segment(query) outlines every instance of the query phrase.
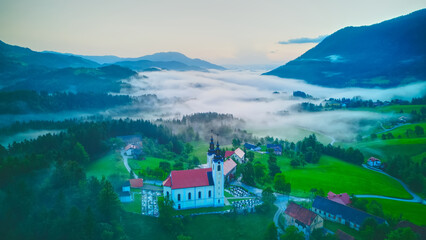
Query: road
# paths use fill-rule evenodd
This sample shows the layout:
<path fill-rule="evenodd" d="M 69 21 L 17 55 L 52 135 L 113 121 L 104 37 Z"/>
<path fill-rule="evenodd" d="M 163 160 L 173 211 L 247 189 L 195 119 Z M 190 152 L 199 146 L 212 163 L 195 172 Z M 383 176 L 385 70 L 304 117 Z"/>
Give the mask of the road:
<path fill-rule="evenodd" d="M 414 199 L 405 199 L 389 197 L 376 195 L 356 195 L 356 197 L 361 198 L 376 198 L 393 200 L 397 201 L 408 202 L 412 202 L 426 204 L 426 202 L 419 196 L 410 190 L 406 184 L 399 179 L 396 178 L 386 173 L 381 170 L 375 169 L 373 169 L 364 164 L 362 166 L 367 169 L 373 171 L 383 174 L 389 177 L 394 179 L 400 183 L 404 188 L 413 198 Z"/>
<path fill-rule="evenodd" d="M 129 173 L 130 173 L 131 169 L 129 165 L 128 164 L 128 156 L 125 155 L 125 151 L 123 149 L 121 152 L 121 157 L 122 155 L 124 165 Z M 133 172 L 134 178 L 138 178 L 138 175 L 137 177 L 136 173 Z"/>

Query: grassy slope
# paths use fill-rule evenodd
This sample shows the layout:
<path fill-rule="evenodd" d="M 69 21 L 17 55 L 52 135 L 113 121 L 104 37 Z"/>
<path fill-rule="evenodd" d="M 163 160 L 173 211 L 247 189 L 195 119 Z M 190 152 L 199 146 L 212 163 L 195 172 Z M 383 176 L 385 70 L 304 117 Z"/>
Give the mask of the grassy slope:
<path fill-rule="evenodd" d="M 419 113 L 421 108 L 426 106 L 423 105 L 391 105 L 387 106 L 372 108 L 352 108 L 347 110 L 356 111 L 367 111 L 383 113 L 400 113 L 401 109 L 403 114 L 406 113 L 410 113 L 414 110 L 418 112 Z"/>
<path fill-rule="evenodd" d="M 112 175 L 116 175 L 116 174 L 125 176 L 128 178 L 129 175 L 122 161 L 121 157 L 118 153 L 114 152 L 110 152 L 101 158 L 97 160 L 96 160 L 87 166 L 86 171 L 87 176 L 93 176 L 99 178 L 103 176 L 107 177 Z"/>
<path fill-rule="evenodd" d="M 403 219 L 407 219 L 415 224 L 422 226 L 422 225 L 426 225 L 426 206 L 418 203 L 409 203 L 383 199 L 374 199 L 382 205 L 384 213 L 392 215 L 395 217 L 399 217 L 401 214 Z M 373 200 L 373 199 L 368 199 L 369 201 Z"/>
<path fill-rule="evenodd" d="M 184 218 L 184 234 L 190 236 L 194 239 L 212 240 L 221 239 L 225 240 L 230 239 L 263 239 L 267 226 L 272 220 L 276 209 L 273 209 L 269 214 L 260 214 L 236 215 L 232 214 L 224 215 L 204 215 Z M 124 224 L 124 230 L 130 239 L 175 239 L 169 233 L 165 232 L 158 223 L 156 218 L 133 214 L 124 214 L 122 218 Z"/>
<path fill-rule="evenodd" d="M 412 198 L 398 182 L 382 174 L 370 171 L 358 166 L 344 162 L 335 158 L 327 156 L 322 156 L 318 164 L 310 164 L 302 168 L 292 168 L 289 164 L 290 160 L 279 156 L 276 161 L 286 176 L 286 180 L 290 182 L 292 186 L 292 194 L 298 196 L 308 196 L 311 188 L 323 189 L 326 192 L 331 191 L 339 193 L 344 192 L 358 194 L 370 194 L 404 198 Z M 267 164 L 268 154 L 255 154 L 255 161 L 259 160 L 266 165 Z"/>
<path fill-rule="evenodd" d="M 143 160 L 135 160 L 131 159 L 130 158 L 129 163 L 132 168 L 133 169 L 137 170 L 142 169 L 144 169 L 148 167 L 152 169 L 159 167 L 159 164 L 161 161 L 170 162 L 171 166 L 172 165 L 176 162 L 170 160 L 159 158 L 151 157 L 147 157 Z M 139 169 L 135 169 L 134 166 L 139 166 Z"/>

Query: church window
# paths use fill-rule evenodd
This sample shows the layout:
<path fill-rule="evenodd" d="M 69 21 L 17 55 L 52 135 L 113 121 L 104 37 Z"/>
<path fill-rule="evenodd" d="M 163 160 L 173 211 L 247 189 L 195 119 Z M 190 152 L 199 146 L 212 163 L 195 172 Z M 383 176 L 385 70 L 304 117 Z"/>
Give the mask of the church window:
<path fill-rule="evenodd" d="M 211 196 L 211 190 L 209 190 L 208 195 L 210 199 Z"/>
<path fill-rule="evenodd" d="M 188 200 L 191 200 L 191 193 L 188 193 Z"/>
<path fill-rule="evenodd" d="M 198 198 L 201 199 L 201 191 L 199 191 L 198 194 Z"/>
<path fill-rule="evenodd" d="M 220 165 L 217 166 L 217 171 L 221 171 Z"/>
<path fill-rule="evenodd" d="M 219 198 L 218 203 L 220 203 L 220 199 Z"/>
<path fill-rule="evenodd" d="M 167 190 L 166 195 L 168 199 L 169 197 L 169 192 Z"/>
<path fill-rule="evenodd" d="M 178 201 L 182 200 L 181 199 L 181 195 L 179 194 L 176 196 L 178 197 Z"/>
<path fill-rule="evenodd" d="M 178 205 L 178 209 L 181 209 L 181 205 L 179 203 Z"/>

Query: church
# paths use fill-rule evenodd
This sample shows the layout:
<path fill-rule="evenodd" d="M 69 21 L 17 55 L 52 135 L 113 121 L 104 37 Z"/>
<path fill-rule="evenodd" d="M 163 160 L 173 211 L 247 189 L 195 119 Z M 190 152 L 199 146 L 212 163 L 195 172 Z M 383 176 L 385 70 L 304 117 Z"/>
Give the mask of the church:
<path fill-rule="evenodd" d="M 207 168 L 173 171 L 163 183 L 163 196 L 170 199 L 174 202 L 174 208 L 178 210 L 183 209 L 206 207 L 219 207 L 224 206 L 224 159 L 221 155 L 220 147 L 218 142 L 215 150 L 214 142 L 212 136 L 207 156 Z"/>

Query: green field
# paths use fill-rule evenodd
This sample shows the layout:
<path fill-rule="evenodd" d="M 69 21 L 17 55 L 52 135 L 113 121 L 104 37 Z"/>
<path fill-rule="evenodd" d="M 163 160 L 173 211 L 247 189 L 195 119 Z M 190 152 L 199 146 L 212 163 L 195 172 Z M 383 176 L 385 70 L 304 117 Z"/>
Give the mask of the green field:
<path fill-rule="evenodd" d="M 309 164 L 304 167 L 294 168 L 290 167 L 290 160 L 281 156 L 277 156 L 277 163 L 286 177 L 286 181 L 291 182 L 292 195 L 297 196 L 309 196 L 309 192 L 311 188 L 323 189 L 325 192 L 332 191 L 336 193 L 341 193 L 345 192 L 349 194 L 371 194 L 410 199 L 411 195 L 395 180 L 382 174 L 368 170 L 358 166 L 339 160 L 335 158 L 323 155 L 318 164 Z M 256 153 L 254 161 L 259 161 L 267 166 L 268 155 Z"/>
<path fill-rule="evenodd" d="M 420 123 L 417 123 L 404 125 L 392 130 L 385 133 L 385 134 L 390 133 L 396 138 L 398 138 L 399 135 L 402 138 L 407 138 L 406 133 L 407 129 L 411 129 L 414 133 L 415 126 L 420 126 L 424 129 L 426 129 L 426 123 L 424 122 Z M 413 132 L 413 135 L 409 137 L 412 138 L 417 138 L 418 136 L 416 136 Z M 381 139 L 382 134 L 378 134 L 378 138 Z M 419 136 L 422 137 L 426 137 L 426 135 L 422 135 L 424 136 Z"/>
<path fill-rule="evenodd" d="M 426 106 L 424 105 L 388 105 L 390 106 L 385 106 L 373 108 L 351 108 L 348 110 L 355 111 L 368 111 L 382 113 L 400 113 L 401 109 L 403 114 L 410 113 L 414 110 L 418 112 L 419 113 L 421 108 Z"/>
<path fill-rule="evenodd" d="M 98 178 L 102 178 L 102 176 L 108 177 L 112 175 L 118 175 L 127 178 L 129 177 L 129 174 L 123 163 L 122 159 L 119 153 L 113 152 L 112 151 L 107 154 L 99 159 L 91 163 L 87 166 L 86 171 L 87 176 L 93 176 Z"/>
<path fill-rule="evenodd" d="M 402 218 L 408 220 L 413 223 L 419 225 L 419 226 L 426 225 L 426 206 L 419 203 L 413 203 L 396 201 L 392 200 L 382 199 L 368 199 L 369 201 L 374 200 L 381 204 L 383 208 L 385 215 L 389 214 L 395 217 L 402 216 Z"/>
<path fill-rule="evenodd" d="M 355 144 L 342 144 L 342 146 L 347 147 L 351 146 L 359 149 L 363 153 L 366 158 L 373 156 L 381 158 L 384 161 L 389 158 L 393 157 L 397 155 L 408 156 L 412 157 L 417 155 L 424 154 L 425 150 L 426 142 L 426 138 L 425 137 L 421 138 L 412 138 L 394 139 L 384 140 L 378 139 L 374 141 L 363 142 Z"/>
<path fill-rule="evenodd" d="M 126 203 L 121 203 L 122 209 L 127 212 L 136 213 L 140 214 L 142 209 L 141 204 L 141 194 L 135 194 L 134 195 L 134 199 L 132 202 Z M 138 192 L 140 193 L 142 191 L 139 189 L 131 189 L 131 192 Z"/>
<path fill-rule="evenodd" d="M 136 160 L 130 159 L 128 160 L 129 164 L 130 167 L 135 170 L 145 169 L 148 167 L 152 169 L 158 168 L 161 161 L 169 162 L 172 166 L 175 162 L 174 161 L 160 158 L 152 157 L 147 157 L 143 160 Z"/>

